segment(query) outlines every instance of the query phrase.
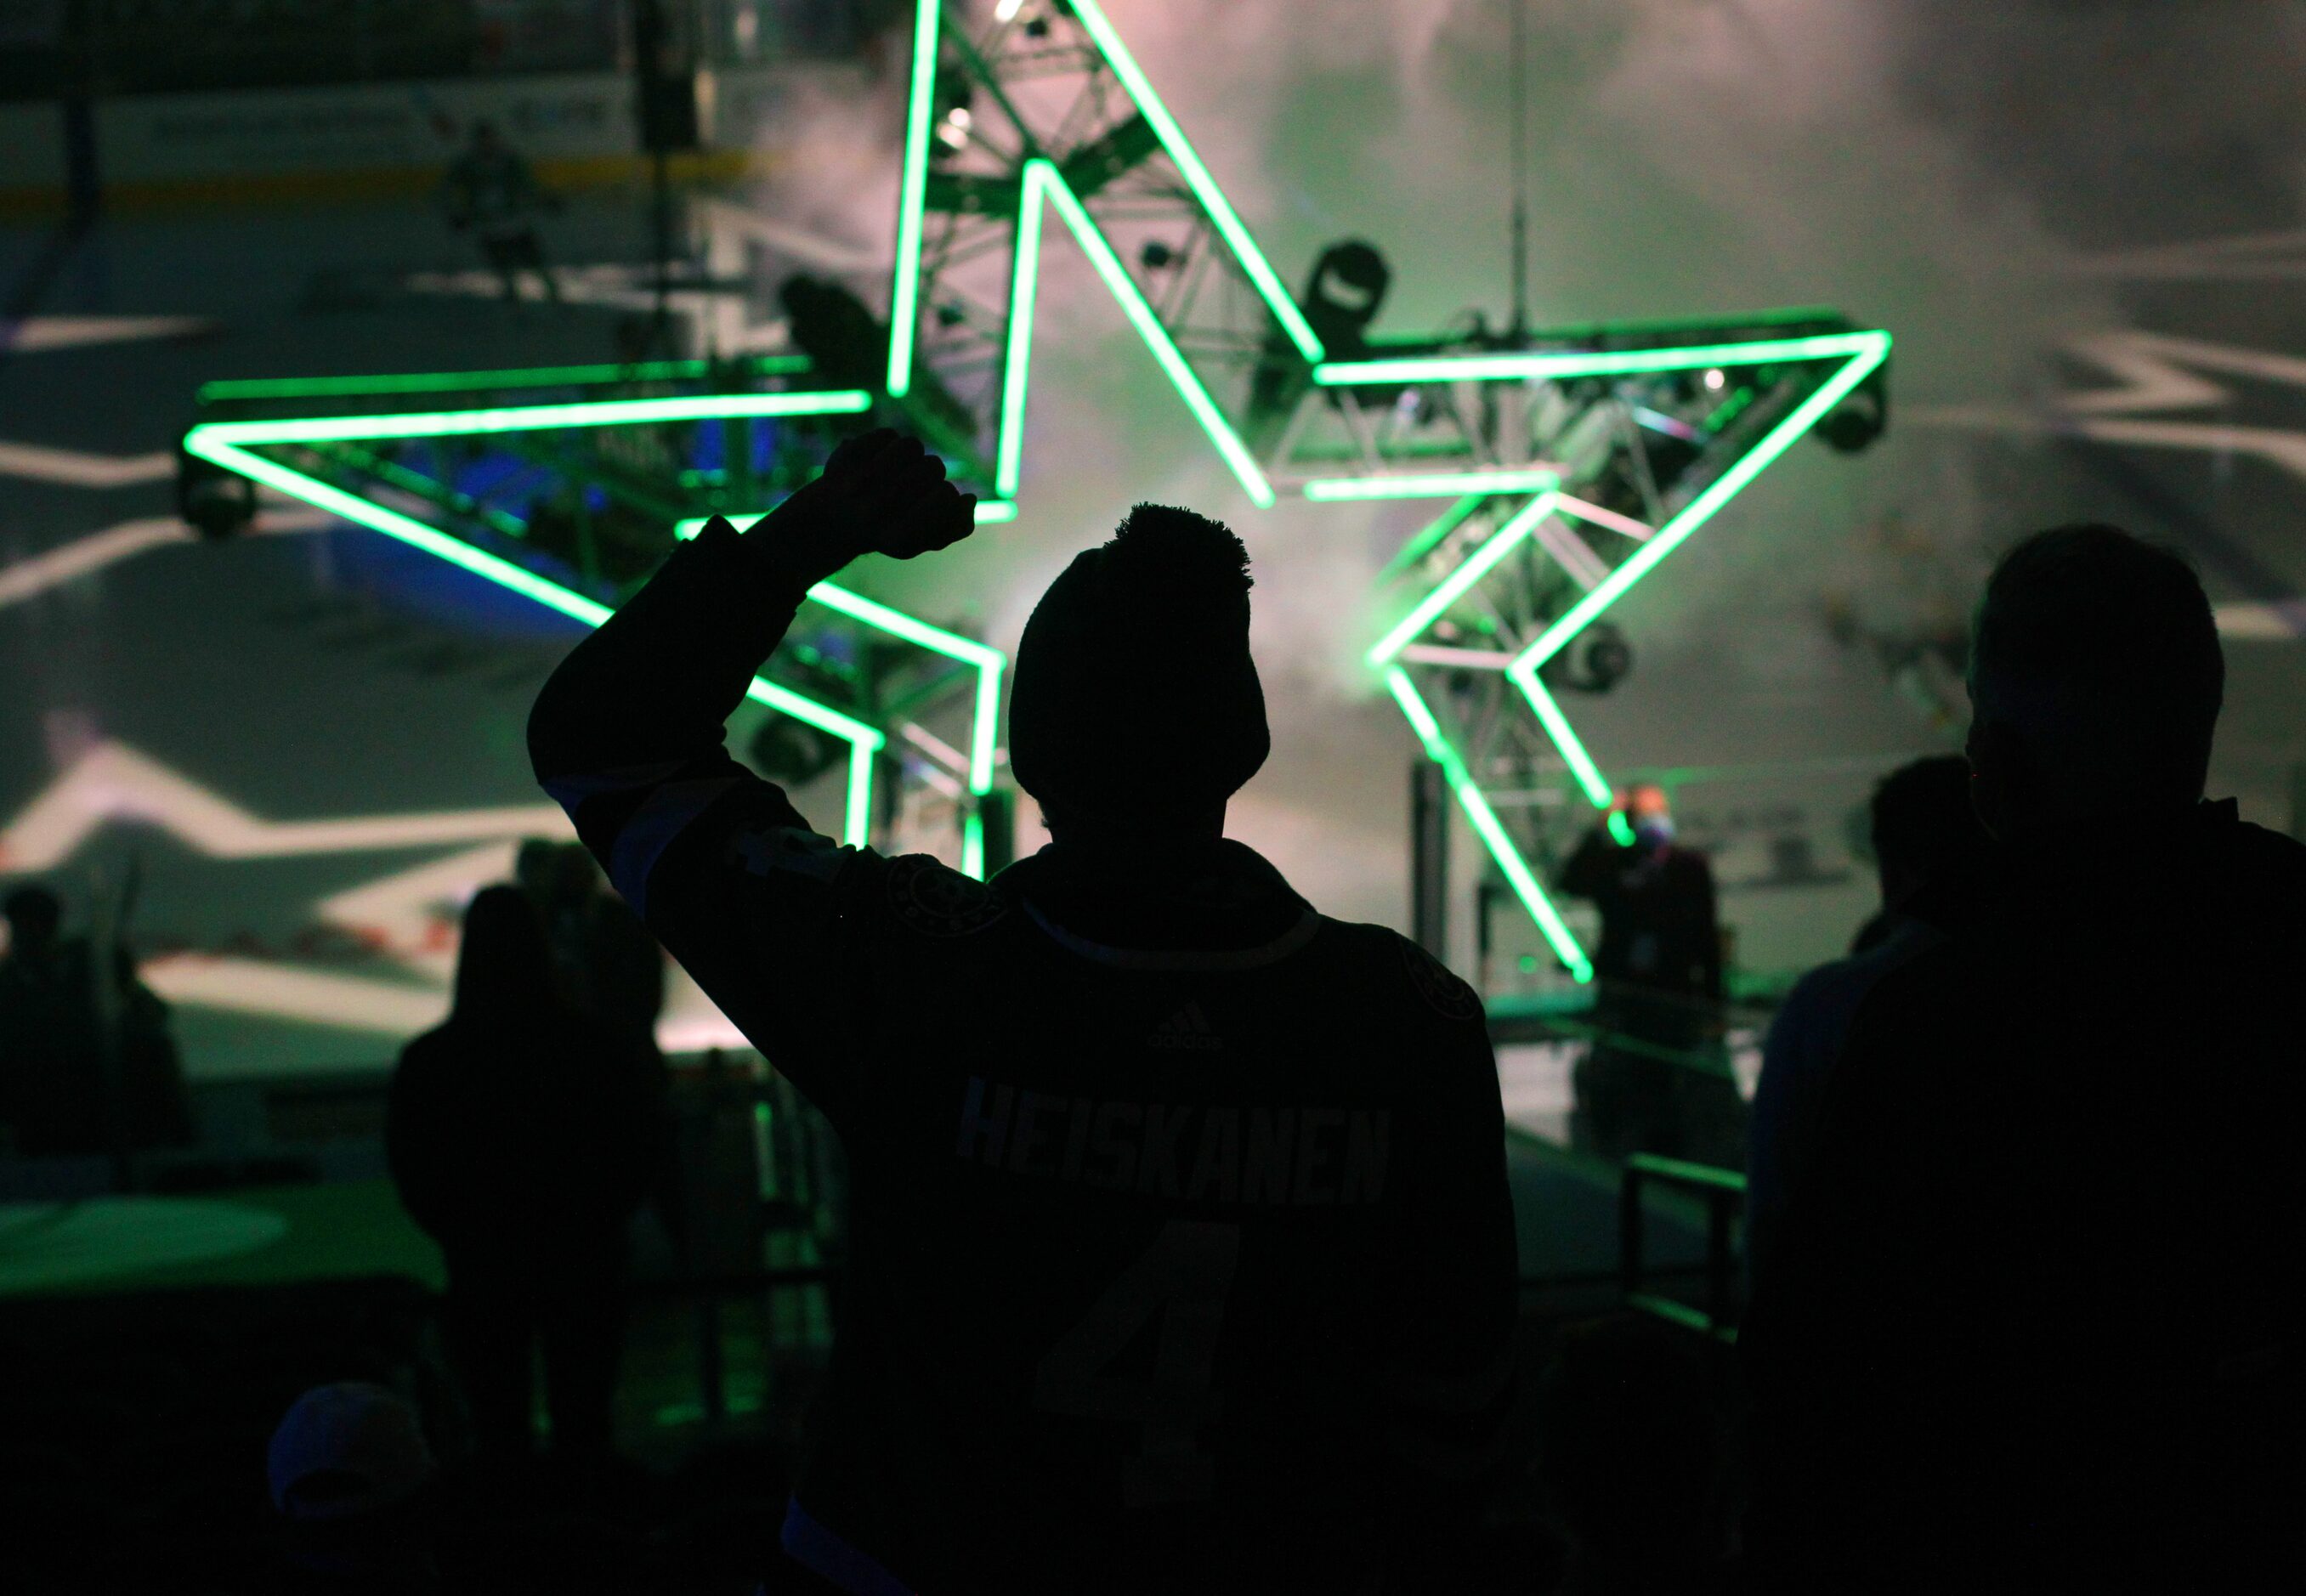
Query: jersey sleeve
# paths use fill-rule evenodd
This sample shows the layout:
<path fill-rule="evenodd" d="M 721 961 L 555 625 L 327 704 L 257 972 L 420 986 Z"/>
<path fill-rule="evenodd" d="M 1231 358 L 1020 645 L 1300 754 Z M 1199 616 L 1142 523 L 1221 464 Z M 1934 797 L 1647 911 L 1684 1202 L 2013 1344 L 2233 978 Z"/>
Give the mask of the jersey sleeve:
<path fill-rule="evenodd" d="M 542 786 L 568 812 L 582 841 L 640 918 L 749 1041 L 831 1114 L 851 1096 L 850 1031 L 871 1003 L 870 939 L 893 861 L 817 834 L 780 788 L 740 766 L 722 747 L 724 723 L 790 622 L 803 594 L 764 573 L 723 523 L 674 553 L 650 584 L 574 649 L 542 690 L 529 721 L 530 756 Z"/>

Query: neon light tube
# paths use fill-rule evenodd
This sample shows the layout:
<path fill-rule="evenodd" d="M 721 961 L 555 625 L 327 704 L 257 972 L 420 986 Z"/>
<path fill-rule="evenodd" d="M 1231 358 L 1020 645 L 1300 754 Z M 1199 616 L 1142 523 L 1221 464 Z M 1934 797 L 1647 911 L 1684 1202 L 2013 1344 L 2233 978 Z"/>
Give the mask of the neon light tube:
<path fill-rule="evenodd" d="M 1318 363 L 1324 359 L 1324 347 L 1234 209 L 1095 0 L 1074 0 L 1072 9 L 1180 171 L 1272 313 L 1306 361 Z"/>
<path fill-rule="evenodd" d="M 963 875 L 980 881 L 985 877 L 984 857 L 984 824 L 981 812 L 973 806 L 965 814 L 963 821 L 961 870 Z"/>
<path fill-rule="evenodd" d="M 1550 468 L 1500 468 L 1490 471 L 1319 479 L 1304 482 L 1302 491 L 1306 499 L 1321 502 L 1389 499 L 1433 498 L 1466 494 L 1532 491 L 1558 486 L 1559 473 Z"/>
<path fill-rule="evenodd" d="M 861 390 L 829 390 L 815 392 L 697 396 L 395 414 L 209 422 L 198 429 L 220 444 L 259 446 L 381 439 L 454 436 L 668 421 L 862 413 L 872 407 L 872 397 Z"/>
<path fill-rule="evenodd" d="M 1875 331 L 1851 336 L 1860 341 L 1859 352 L 1765 437 L 1673 516 L 1642 546 L 1559 618 L 1517 660 L 1511 673 L 1533 679 L 1535 670 L 1717 512 L 1756 475 L 1802 436 L 1886 358 L 1891 342 L 1888 333 Z"/>
<path fill-rule="evenodd" d="M 974 523 L 978 525 L 1015 521 L 1019 508 L 1012 502 L 996 499 L 979 499 L 975 508 Z M 747 532 L 772 512 L 768 508 L 760 511 L 722 512 L 738 532 Z M 711 516 L 693 516 L 676 521 L 674 527 L 676 537 L 683 541 L 694 539 L 710 520 Z"/>
<path fill-rule="evenodd" d="M 1122 265 L 1107 240 L 1050 161 L 1038 158 L 1027 163 L 1023 180 L 1029 189 L 1037 183 L 1046 189 L 1093 265 L 1237 477 L 1253 504 L 1260 508 L 1271 508 L 1275 494 L 1256 460 L 1226 420 Z"/>
<path fill-rule="evenodd" d="M 1540 493 L 1475 550 L 1369 651 L 1366 658 L 1372 668 L 1388 668 L 1402 649 L 1524 540 L 1553 508 L 1557 495 L 1550 491 Z"/>
<path fill-rule="evenodd" d="M 1612 802 L 1612 791 L 1580 739 L 1576 735 L 1554 698 L 1533 676 L 1513 677 L 1590 802 L 1597 808 L 1607 810 Z"/>
<path fill-rule="evenodd" d="M 1387 684 L 1430 756 L 1440 766 L 1474 828 L 1531 917 L 1575 980 L 1582 985 L 1593 980 L 1593 966 L 1523 858 L 1504 827 L 1405 673 L 1397 667 L 1388 667 L 1384 673 Z"/>
<path fill-rule="evenodd" d="M 843 841 L 852 846 L 864 847 L 868 843 L 870 830 L 871 794 L 875 747 L 858 741 L 851 743 L 849 764 Z"/>
<path fill-rule="evenodd" d="M 1490 380 L 1638 373 L 1864 355 L 1878 345 L 1886 353 L 1887 334 L 1877 331 L 1857 332 L 1712 346 L 1613 351 L 1561 351 L 1470 355 L 1434 355 L 1320 364 L 1314 370 L 1315 381 L 1322 386 L 1454 380 Z"/>
<path fill-rule="evenodd" d="M 1629 823 L 1622 812 L 1612 811 L 1609 815 L 1607 824 L 1610 834 L 1621 847 L 1632 847 L 1636 841 L 1636 835 Z"/>
<path fill-rule="evenodd" d="M 903 397 L 910 390 L 918 332 L 918 300 L 927 171 L 930 150 L 931 119 L 939 38 L 940 0 L 917 0 L 891 303 L 886 389 L 892 397 Z"/>
<path fill-rule="evenodd" d="M 612 382 L 695 380 L 713 374 L 716 363 L 702 359 L 440 372 L 212 380 L 201 386 L 196 397 L 202 404 L 231 400 L 344 397 L 400 393 L 440 393 Z M 811 363 L 806 354 L 759 355 L 723 364 L 723 369 L 736 369 L 760 375 L 791 375 L 807 372 Z"/>
<path fill-rule="evenodd" d="M 1037 297 L 1038 264 L 1046 183 L 1033 180 L 1030 171 L 1023 185 L 1013 240 L 1012 269 L 996 449 L 995 489 L 1004 499 L 1013 499 L 1019 489 L 1032 329 Z"/>

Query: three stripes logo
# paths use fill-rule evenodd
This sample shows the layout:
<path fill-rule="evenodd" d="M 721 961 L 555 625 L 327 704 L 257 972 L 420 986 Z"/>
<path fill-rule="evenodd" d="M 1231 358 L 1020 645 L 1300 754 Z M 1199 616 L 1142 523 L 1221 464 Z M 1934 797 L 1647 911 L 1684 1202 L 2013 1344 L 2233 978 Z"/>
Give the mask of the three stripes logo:
<path fill-rule="evenodd" d="M 1215 1052 L 1223 1049 L 1224 1040 L 1215 1034 L 1198 1001 L 1188 999 L 1148 1036 L 1148 1045 L 1153 1048 L 1174 1051 Z"/>

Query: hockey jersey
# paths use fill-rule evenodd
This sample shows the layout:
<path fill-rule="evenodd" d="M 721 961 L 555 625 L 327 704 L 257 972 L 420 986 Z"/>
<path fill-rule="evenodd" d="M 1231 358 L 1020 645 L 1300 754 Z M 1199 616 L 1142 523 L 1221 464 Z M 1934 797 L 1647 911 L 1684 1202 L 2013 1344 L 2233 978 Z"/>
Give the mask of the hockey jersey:
<path fill-rule="evenodd" d="M 573 653 L 541 697 L 530 730 L 537 772 L 652 930 L 744 1034 L 829 1116 L 850 1160 L 850 1256 L 837 1343 L 785 1530 L 790 1552 L 853 1592 L 1379 1589 L 1451 1539 L 1495 1441 L 1506 1397 L 1516 1271 L 1498 1085 L 1480 1004 L 1472 990 L 1393 931 L 1323 917 L 1248 847 L 1212 839 L 1132 853 L 1056 842 L 981 883 L 925 857 L 886 858 L 817 835 L 782 792 L 722 753 L 720 728 L 800 596 L 750 589 L 736 538 L 701 539 Z"/>

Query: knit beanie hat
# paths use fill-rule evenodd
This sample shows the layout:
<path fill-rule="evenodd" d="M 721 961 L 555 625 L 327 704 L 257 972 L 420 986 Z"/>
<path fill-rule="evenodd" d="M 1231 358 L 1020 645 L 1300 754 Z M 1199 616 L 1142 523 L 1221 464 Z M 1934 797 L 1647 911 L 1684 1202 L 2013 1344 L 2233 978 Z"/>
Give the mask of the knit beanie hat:
<path fill-rule="evenodd" d="M 1224 525 L 1183 509 L 1140 503 L 1123 520 L 1111 541 L 1079 554 L 1037 605 L 1019 644 L 1010 713 L 1010 754 L 1014 779 L 1046 807 L 1078 813 L 1143 815 L 1226 798 L 1258 772 L 1270 747 L 1260 682 L 1249 650 L 1249 559 L 1241 541 Z"/>

